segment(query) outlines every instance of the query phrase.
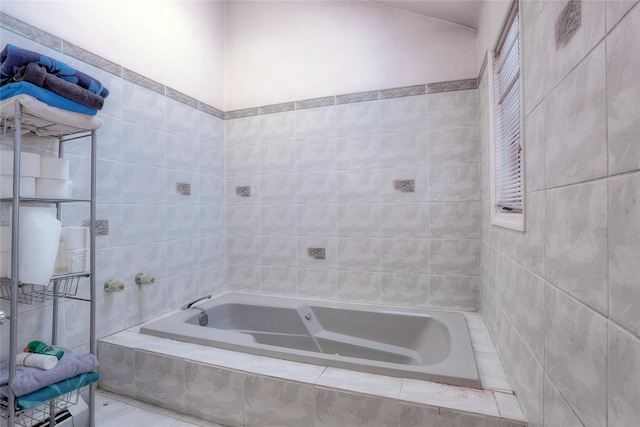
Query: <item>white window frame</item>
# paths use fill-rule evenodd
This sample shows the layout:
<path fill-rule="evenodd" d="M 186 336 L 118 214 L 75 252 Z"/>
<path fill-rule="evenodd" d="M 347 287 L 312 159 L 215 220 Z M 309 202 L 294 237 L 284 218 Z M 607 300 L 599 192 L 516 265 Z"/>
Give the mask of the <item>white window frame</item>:
<path fill-rule="evenodd" d="M 510 212 L 500 211 L 496 206 L 496 145 L 497 141 L 496 130 L 496 110 L 494 90 L 494 53 L 497 48 L 514 5 L 518 0 L 511 2 L 505 2 L 499 16 L 498 25 L 491 40 L 487 54 L 487 67 L 488 87 L 490 92 L 489 121 L 490 147 L 490 200 L 491 224 L 523 232 L 525 232 L 525 201 L 526 197 L 525 186 L 525 154 L 523 149 L 520 154 L 522 198 L 522 212 Z M 524 148 L 524 120 L 523 101 L 522 54 L 520 54 L 519 66 L 521 75 L 519 79 L 520 93 L 520 146 Z M 519 23 L 519 42 L 521 47 L 521 23 Z"/>

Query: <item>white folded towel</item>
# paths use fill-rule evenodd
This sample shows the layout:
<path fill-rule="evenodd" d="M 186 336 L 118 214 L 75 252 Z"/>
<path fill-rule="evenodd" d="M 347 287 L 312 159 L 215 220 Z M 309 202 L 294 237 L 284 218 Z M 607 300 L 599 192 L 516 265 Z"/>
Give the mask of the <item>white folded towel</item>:
<path fill-rule="evenodd" d="M 53 368 L 58 364 L 58 360 L 55 356 L 26 352 L 21 352 L 16 357 L 16 363 L 21 366 L 32 367 L 38 368 L 44 370 L 48 370 Z"/>

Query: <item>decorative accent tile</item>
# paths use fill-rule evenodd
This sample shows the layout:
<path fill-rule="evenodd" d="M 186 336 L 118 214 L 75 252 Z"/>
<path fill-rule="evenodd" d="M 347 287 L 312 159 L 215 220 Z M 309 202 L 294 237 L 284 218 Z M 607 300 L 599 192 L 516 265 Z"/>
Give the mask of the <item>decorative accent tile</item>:
<path fill-rule="evenodd" d="M 192 107 L 196 109 L 198 108 L 198 100 L 169 87 L 166 87 L 166 96 L 171 99 L 175 100 Z"/>
<path fill-rule="evenodd" d="M 394 180 L 393 182 L 393 186 L 396 191 L 404 193 L 411 193 L 415 192 L 415 180 Z"/>
<path fill-rule="evenodd" d="M 288 103 L 283 103 L 264 106 L 259 106 L 259 113 L 260 115 L 291 111 L 295 110 L 295 102 L 286 102 Z"/>
<path fill-rule="evenodd" d="M 107 220 L 96 220 L 96 225 L 95 232 L 96 236 L 105 236 L 109 234 L 109 221 Z M 90 225 L 90 220 L 83 220 L 82 222 L 82 226 L 85 227 L 89 227 Z"/>
<path fill-rule="evenodd" d="M 385 99 L 403 97 L 417 95 L 426 95 L 426 85 L 422 85 L 417 85 L 413 86 L 390 89 L 384 90 L 379 91 L 379 99 Z"/>
<path fill-rule="evenodd" d="M 467 79 L 455 81 L 442 82 L 434 83 L 427 84 L 427 94 L 446 92 L 463 90 L 472 89 L 477 89 L 479 78 L 473 78 L 471 79 Z M 486 67 L 486 61 L 485 64 Z"/>
<path fill-rule="evenodd" d="M 334 96 L 327 96 L 329 97 L 316 98 L 298 101 L 295 102 L 296 110 L 320 107 L 325 106 L 330 106 L 335 105 L 335 101 L 336 97 Z"/>
<path fill-rule="evenodd" d="M 186 183 L 176 182 L 175 186 L 177 194 L 178 193 L 187 196 L 191 195 L 191 185 L 190 183 Z"/>
<path fill-rule="evenodd" d="M 248 186 L 236 186 L 235 189 L 236 194 L 241 197 L 250 197 L 250 187 Z"/>
<path fill-rule="evenodd" d="M 165 96 L 165 86 L 155 81 L 137 73 L 126 68 L 122 68 L 122 75 L 123 79 L 130 82 L 146 88 Z"/>
<path fill-rule="evenodd" d="M 377 100 L 379 95 L 378 91 L 367 91 L 369 92 L 352 93 L 354 94 L 336 95 L 336 105 L 341 104 L 360 102 L 366 101 Z"/>
<path fill-rule="evenodd" d="M 555 41 L 556 49 L 560 49 L 566 46 L 581 26 L 581 0 L 569 0 L 558 17 L 555 24 Z"/>
<path fill-rule="evenodd" d="M 259 115 L 259 108 L 257 107 L 253 107 L 255 108 L 250 108 L 231 111 L 230 112 L 226 112 L 225 117 L 227 119 L 233 119 L 246 117 L 255 116 Z"/>
<path fill-rule="evenodd" d="M 62 39 L 61 39 L 28 24 L 22 21 L 12 17 L 4 13 L 0 12 L 0 26 L 25 37 L 34 42 L 41 44 L 57 51 L 62 51 Z"/>
<path fill-rule="evenodd" d="M 307 254 L 310 258 L 318 260 L 324 260 L 325 258 L 325 248 L 317 248 L 309 247 L 311 248 L 307 248 Z"/>
<path fill-rule="evenodd" d="M 100 69 L 106 71 L 119 77 L 122 75 L 122 67 L 119 65 L 83 49 L 67 41 L 63 40 L 63 53 Z"/>

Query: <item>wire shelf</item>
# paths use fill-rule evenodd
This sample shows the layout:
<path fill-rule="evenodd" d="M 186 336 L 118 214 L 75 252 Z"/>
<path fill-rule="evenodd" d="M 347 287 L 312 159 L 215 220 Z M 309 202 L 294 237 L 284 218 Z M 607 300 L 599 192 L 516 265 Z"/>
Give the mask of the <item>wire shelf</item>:
<path fill-rule="evenodd" d="M 91 276 L 89 272 L 82 272 L 53 276 L 47 285 L 41 285 L 25 283 L 18 283 L 17 301 L 22 304 L 29 304 L 43 302 L 57 297 L 60 298 L 72 297 L 76 296 L 80 279 Z M 0 279 L 0 299 L 11 300 L 12 279 L 4 277 Z"/>
<path fill-rule="evenodd" d="M 15 415 L 15 424 L 24 427 L 35 427 L 39 425 L 49 425 L 44 423 L 50 418 L 51 414 L 56 414 L 78 403 L 79 395 L 79 390 L 75 390 L 66 394 L 43 403 L 32 408 L 16 410 Z M 0 401 L 0 418 L 8 419 L 8 406 L 6 401 Z"/>

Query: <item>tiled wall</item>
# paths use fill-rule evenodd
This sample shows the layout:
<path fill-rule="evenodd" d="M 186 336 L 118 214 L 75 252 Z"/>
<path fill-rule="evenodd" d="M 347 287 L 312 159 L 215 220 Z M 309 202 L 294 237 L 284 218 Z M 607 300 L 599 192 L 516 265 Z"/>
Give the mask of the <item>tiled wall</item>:
<path fill-rule="evenodd" d="M 525 121 L 526 191 L 526 233 L 520 233 L 489 225 L 488 178 L 488 127 L 487 106 L 490 99 L 486 75 L 480 81 L 479 92 L 483 190 L 482 313 L 494 337 L 530 425 L 557 425 L 632 426 L 640 420 L 640 309 L 640 81 L 640 6 L 634 1 L 522 2 Z"/>
<path fill-rule="evenodd" d="M 225 124 L 225 188 L 227 239 L 227 279 L 230 290 L 368 303 L 455 309 L 474 311 L 479 309 L 480 273 L 480 159 L 476 83 L 475 79 L 446 85 L 431 85 L 336 96 L 229 112 Z"/>
<path fill-rule="evenodd" d="M 224 128 L 221 112 L 175 91 L 104 60 L 4 14 L 0 14 L 2 26 L 0 33 L 3 45 L 9 43 L 55 57 L 99 79 L 111 92 L 99 114 L 105 123 L 98 131 L 97 198 L 97 220 L 108 220 L 108 234 L 96 237 L 97 334 L 99 338 L 124 329 L 171 310 L 199 296 L 225 290 L 224 269 L 225 257 L 223 191 L 223 150 Z M 61 304 L 59 344 L 71 347 L 84 347 L 88 342 L 88 303 L 65 299 Z M 19 344 L 35 338 L 50 340 L 51 303 L 21 305 L 18 325 Z M 89 198 L 89 152 L 88 139 L 65 143 L 65 156 L 71 160 L 71 178 L 74 183 L 74 197 Z M 74 204 L 64 207 L 63 225 L 78 226 L 90 216 L 87 204 Z M 56 143 L 45 143 L 29 138 L 24 146 L 26 150 L 53 153 Z M 125 291 L 118 293 L 104 293 L 102 284 L 111 279 L 125 281 Z M 137 273 L 153 274 L 157 279 L 153 285 L 140 287 L 133 282 Z M 88 296 L 88 281 L 80 284 L 80 296 Z M 8 327 L 0 328 L 3 344 L 8 342 Z M 189 184 L 190 195 L 184 194 L 176 184 Z M 8 355 L 8 345 L 2 345 L 3 360 Z M 2 301 L 1 308 L 8 312 L 8 301 Z M 12 142 L 3 140 L 7 147 Z"/>

